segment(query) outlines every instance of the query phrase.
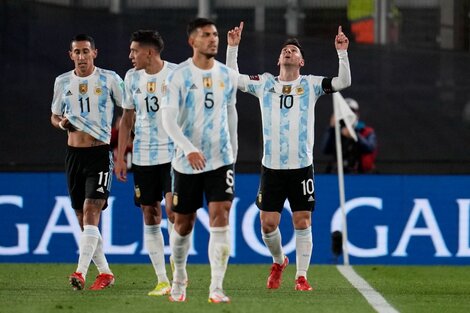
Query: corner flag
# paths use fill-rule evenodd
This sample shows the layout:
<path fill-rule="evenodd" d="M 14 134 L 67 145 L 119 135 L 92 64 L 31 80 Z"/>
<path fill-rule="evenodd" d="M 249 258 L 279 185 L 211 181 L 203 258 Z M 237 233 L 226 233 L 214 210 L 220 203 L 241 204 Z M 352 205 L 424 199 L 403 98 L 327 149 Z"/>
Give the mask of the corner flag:
<path fill-rule="evenodd" d="M 341 139 L 340 120 L 343 120 L 351 136 L 357 142 L 357 136 L 354 129 L 354 124 L 357 118 L 353 111 L 349 107 L 345 100 L 339 92 L 335 92 L 333 95 L 333 105 L 335 120 L 335 137 L 337 160 L 338 175 L 339 197 L 342 216 L 342 228 L 341 232 L 342 236 L 343 256 L 344 265 L 349 265 L 348 241 L 347 222 L 345 208 L 345 199 L 344 176 L 342 150 Z"/>
<path fill-rule="evenodd" d="M 354 140 L 357 141 L 357 136 L 354 129 L 354 123 L 356 122 L 357 118 L 356 114 L 353 112 L 343 97 L 338 91 L 333 94 L 333 101 L 335 121 L 337 124 L 341 120 L 343 120 L 349 132 Z"/>

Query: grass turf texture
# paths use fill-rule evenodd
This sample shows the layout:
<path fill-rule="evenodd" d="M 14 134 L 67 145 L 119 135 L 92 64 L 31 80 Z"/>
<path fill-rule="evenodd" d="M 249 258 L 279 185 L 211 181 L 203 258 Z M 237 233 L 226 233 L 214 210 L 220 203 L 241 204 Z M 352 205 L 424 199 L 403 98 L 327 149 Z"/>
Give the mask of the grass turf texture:
<path fill-rule="evenodd" d="M 188 265 L 189 283 L 186 303 L 170 303 L 167 297 L 147 297 L 147 292 L 154 288 L 156 282 L 153 268 L 149 265 L 123 265 L 111 264 L 116 278 L 116 286 L 102 291 L 73 291 L 68 282 L 68 276 L 75 268 L 75 264 L 0 264 L 0 312 L 43 312 L 47 313 L 64 312 L 84 312 L 91 313 L 98 312 L 129 313 L 162 312 L 166 313 L 201 312 L 257 312 L 281 313 L 302 312 L 374 312 L 364 298 L 342 276 L 334 266 L 319 266 L 315 265 L 311 267 L 309 281 L 315 289 L 311 292 L 299 292 L 294 290 L 295 265 L 291 264 L 285 271 L 281 288 L 277 290 L 267 290 L 265 285 L 270 265 L 229 265 L 225 281 L 225 290 L 232 300 L 231 304 L 211 304 L 207 303 L 210 270 L 208 265 Z M 400 312 L 470 312 L 470 292 L 469 267 L 356 266 L 355 269 Z M 97 273 L 92 264 L 87 279 L 86 288 L 91 285 Z"/>
<path fill-rule="evenodd" d="M 402 267 L 392 266 L 354 266 L 356 272 L 367 281 L 373 288 L 381 293 L 394 308 L 401 312 L 423 312 L 427 313 L 458 312 L 470 312 L 470 266 L 453 267 L 447 266 L 406 266 Z"/>

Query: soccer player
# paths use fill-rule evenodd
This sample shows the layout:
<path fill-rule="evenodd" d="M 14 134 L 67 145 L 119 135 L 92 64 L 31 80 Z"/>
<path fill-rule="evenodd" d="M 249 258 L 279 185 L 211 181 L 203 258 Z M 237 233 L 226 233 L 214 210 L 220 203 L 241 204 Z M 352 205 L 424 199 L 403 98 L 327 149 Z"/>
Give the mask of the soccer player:
<path fill-rule="evenodd" d="M 176 144 L 176 154 L 172 162 L 174 173 L 173 208 L 175 215 L 174 230 L 171 237 L 172 254 L 174 259 L 175 269 L 170 297 L 170 301 L 182 302 L 186 300 L 187 271 L 186 266 L 191 233 L 195 222 L 197 210 L 203 206 L 203 194 L 208 202 L 210 231 L 208 252 L 211 269 L 211 281 L 209 291 L 209 303 L 223 303 L 231 301 L 223 292 L 223 282 L 230 252 L 229 213 L 234 195 L 234 167 L 237 151 L 237 115 L 236 111 L 237 73 L 214 59 L 218 50 L 219 38 L 215 23 L 205 18 L 197 18 L 189 23 L 187 28 L 188 42 L 193 50 L 193 56 L 178 66 L 167 79 L 167 91 L 163 105 L 163 125 Z"/>
<path fill-rule="evenodd" d="M 110 269 L 104 254 L 102 239 L 98 226 L 102 210 L 106 208 L 111 184 L 113 165 L 112 155 L 110 148 L 111 127 L 113 118 L 114 105 L 121 106 L 124 93 L 123 81 L 115 72 L 99 68 L 94 65 L 94 61 L 98 54 L 93 37 L 81 33 L 71 40 L 69 55 L 75 66 L 74 69 L 59 76 L 55 80 L 53 101 L 51 107 L 51 122 L 53 126 L 68 133 L 66 158 L 65 163 L 68 187 L 72 205 L 82 229 L 82 233 L 79 244 L 79 257 L 77 270 L 68 278 L 70 283 L 74 289 L 79 290 L 84 288 L 87 273 L 91 259 L 96 264 L 99 274 L 90 289 L 95 290 L 103 289 L 114 284 L 114 276 Z"/>
<path fill-rule="evenodd" d="M 162 125 L 161 105 L 164 82 L 167 76 L 176 65 L 167 61 L 162 60 L 161 56 L 164 46 L 163 38 L 156 30 L 139 30 L 131 34 L 130 52 L 129 57 L 134 67 L 127 72 L 124 80 L 126 91 L 126 100 L 123 104 L 123 114 L 120 125 L 118 149 L 115 171 L 118 180 L 127 181 L 127 165 L 125 158 L 127 145 L 133 126 L 135 135 L 133 145 L 134 197 L 137 206 L 142 209 L 144 221 L 144 239 L 150 258 L 158 279 L 155 289 L 149 292 L 149 296 L 159 296 L 168 294 L 171 289 L 170 283 L 166 273 L 164 254 L 164 242 L 161 227 L 162 211 L 161 206 L 162 194 L 167 202 L 165 206 L 168 218 L 168 232 L 171 233 L 174 218 L 171 208 L 171 161 L 174 150 L 174 145 Z"/>
<path fill-rule="evenodd" d="M 285 201 L 289 199 L 296 239 L 296 259 L 297 271 L 295 277 L 295 290 L 313 290 L 307 280 L 307 272 L 309 267 L 312 251 L 311 213 L 314 209 L 315 202 L 313 168 L 314 112 L 315 104 L 319 96 L 343 89 L 351 85 L 351 77 L 347 52 L 348 39 L 339 26 L 335 41 L 335 45 L 339 59 L 339 68 L 338 77 L 330 78 L 311 75 L 300 75 L 300 69 L 305 65 L 305 54 L 297 39 L 289 39 L 282 46 L 278 61 L 280 71 L 278 77 L 268 73 L 257 75 L 239 75 L 238 88 L 259 98 L 263 129 L 263 153 L 260 185 L 256 201 L 260 213 L 262 238 L 273 258 L 273 264 L 267 282 L 267 288 L 276 289 L 280 287 L 282 272 L 288 264 L 288 259 L 282 251 L 281 238 L 279 227 L 280 220 Z M 237 54 L 243 28 L 243 23 L 228 32 L 227 65 L 238 71 Z"/>

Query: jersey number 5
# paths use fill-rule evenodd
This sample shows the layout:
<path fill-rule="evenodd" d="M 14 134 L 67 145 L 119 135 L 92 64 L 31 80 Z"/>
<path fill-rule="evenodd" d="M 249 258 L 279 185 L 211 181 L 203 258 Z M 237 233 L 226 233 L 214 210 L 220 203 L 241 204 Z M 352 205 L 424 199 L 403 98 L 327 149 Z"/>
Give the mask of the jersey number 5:
<path fill-rule="evenodd" d="M 204 103 L 206 108 L 211 109 L 214 105 L 213 94 L 212 92 L 208 92 L 205 94 L 205 98 Z"/>

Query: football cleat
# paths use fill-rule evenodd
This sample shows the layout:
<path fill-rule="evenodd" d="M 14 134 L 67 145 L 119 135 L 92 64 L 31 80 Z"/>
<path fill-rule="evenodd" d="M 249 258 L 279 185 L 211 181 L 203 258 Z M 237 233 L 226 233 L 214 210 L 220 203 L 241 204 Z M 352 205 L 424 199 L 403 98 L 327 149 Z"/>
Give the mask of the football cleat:
<path fill-rule="evenodd" d="M 169 282 L 160 282 L 156 285 L 155 289 L 149 292 L 148 293 L 149 296 L 161 296 L 170 294 L 171 290 L 171 286 L 170 286 Z"/>
<path fill-rule="evenodd" d="M 170 294 L 169 299 L 172 302 L 185 302 L 186 300 L 186 288 L 187 286 L 185 282 L 179 282 L 174 280 L 172 286 Z"/>
<path fill-rule="evenodd" d="M 309 285 L 309 284 L 305 277 L 303 276 L 299 276 L 295 281 L 295 290 L 302 291 L 310 291 L 314 289 Z"/>
<path fill-rule="evenodd" d="M 73 272 L 69 277 L 69 283 L 70 283 L 74 290 L 80 290 L 84 289 L 85 285 L 85 280 L 80 272 Z"/>
<path fill-rule="evenodd" d="M 221 289 L 216 289 L 212 291 L 211 291 L 209 295 L 208 302 L 211 303 L 230 303 L 230 298 L 224 294 L 223 290 Z"/>
<path fill-rule="evenodd" d="M 106 274 L 102 273 L 97 276 L 95 281 L 89 289 L 92 290 L 101 290 L 114 285 L 115 280 L 113 275 L 111 274 Z"/>
<path fill-rule="evenodd" d="M 270 289 L 278 289 L 280 286 L 282 278 L 282 273 L 285 268 L 286 268 L 289 262 L 289 261 L 286 255 L 282 264 L 274 263 L 273 264 L 271 268 L 271 272 L 268 278 L 267 283 L 267 288 Z"/>

